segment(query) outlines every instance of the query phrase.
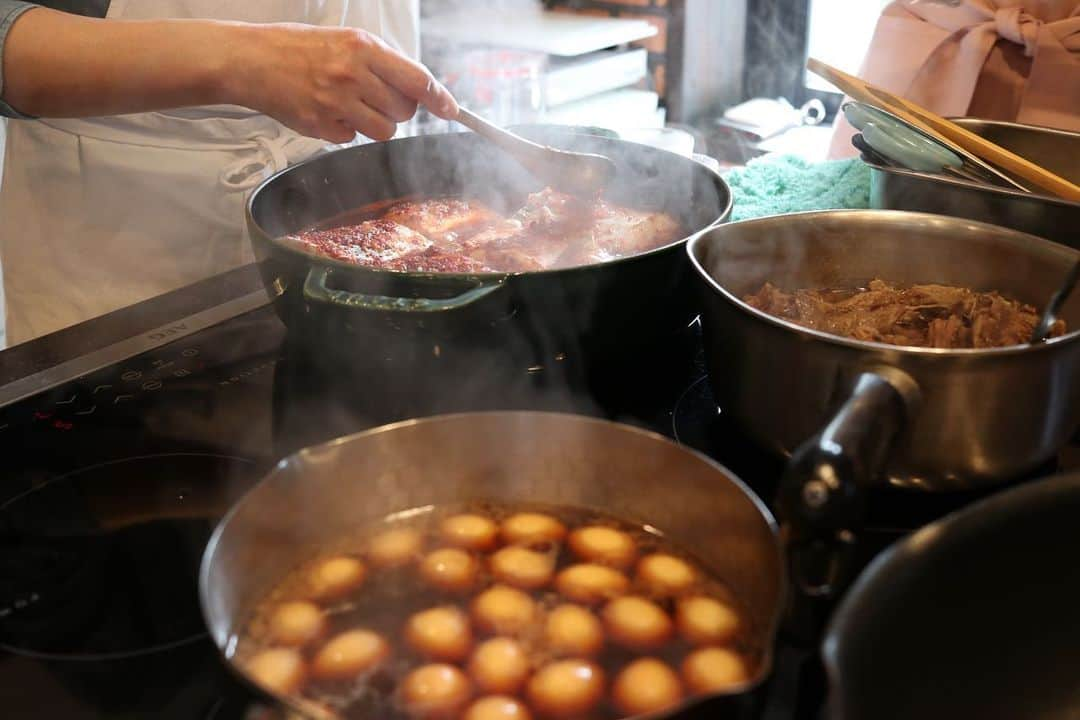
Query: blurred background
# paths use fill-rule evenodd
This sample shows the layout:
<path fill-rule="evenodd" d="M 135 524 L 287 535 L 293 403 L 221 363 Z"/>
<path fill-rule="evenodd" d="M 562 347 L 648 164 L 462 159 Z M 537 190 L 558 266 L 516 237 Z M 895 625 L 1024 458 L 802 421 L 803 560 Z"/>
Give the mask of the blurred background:
<path fill-rule="evenodd" d="M 715 157 L 723 165 L 740 165 L 753 157 L 772 152 L 794 153 L 812 161 L 825 158 L 832 121 L 841 96 L 802 69 L 809 53 L 850 72 L 858 71 L 884 0 L 421 0 L 422 58 L 465 103 L 500 124 L 541 122 L 612 129 L 623 136 L 688 154 L 689 149 Z M 447 131 L 446 123 L 422 113 L 407 131 L 415 134 Z M 3 162 L 4 121 L 0 121 L 0 158 Z"/>
<path fill-rule="evenodd" d="M 859 68 L 885 0 L 521 0 L 422 0 L 423 59 L 463 102 L 503 125 L 539 122 L 595 127 L 616 131 L 620 135 L 688 154 L 691 150 L 713 156 L 726 166 L 739 165 L 754 157 L 771 152 L 793 153 L 812 161 L 824 159 L 840 95 L 802 69 L 809 53 L 853 73 Z M 446 123 L 421 114 L 411 131 L 421 133 L 446 131 Z"/>

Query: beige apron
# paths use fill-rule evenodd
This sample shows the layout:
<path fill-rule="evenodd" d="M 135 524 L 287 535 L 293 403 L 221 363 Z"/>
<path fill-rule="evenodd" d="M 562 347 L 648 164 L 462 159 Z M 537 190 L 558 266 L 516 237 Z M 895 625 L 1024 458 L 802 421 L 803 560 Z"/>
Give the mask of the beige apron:
<path fill-rule="evenodd" d="M 270 118 L 234 105 L 74 120 L 14 120 L 9 122 L 3 181 L 0 185 L 0 251 L 7 308 L 6 344 L 19 343 L 169 291 L 252 261 L 243 230 L 243 205 L 251 189 L 267 176 L 328 147 L 324 141 L 300 136 Z M 418 0 L 230 0 L 112 0 L 108 16 L 133 19 L 170 18 L 206 18 L 261 22 L 293 21 L 326 26 L 346 25 L 370 30 L 413 57 L 418 53 Z"/>
<path fill-rule="evenodd" d="M 970 116 L 1080 131 L 1080 0 L 964 0 L 956 7 L 912 0 L 896 0 L 883 10 L 860 75 L 866 80 L 920 104 L 943 116 Z M 855 131 L 841 118 L 837 123 L 830 155 L 834 157 L 851 157 L 858 153 L 849 142 Z"/>

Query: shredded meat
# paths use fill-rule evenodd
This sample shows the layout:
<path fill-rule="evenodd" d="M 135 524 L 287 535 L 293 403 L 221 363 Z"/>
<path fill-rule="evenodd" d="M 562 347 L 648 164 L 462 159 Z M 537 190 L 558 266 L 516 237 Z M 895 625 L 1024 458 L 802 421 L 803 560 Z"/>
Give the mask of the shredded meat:
<path fill-rule="evenodd" d="M 965 288 L 932 284 L 900 288 L 874 278 L 867 287 L 853 290 L 800 289 L 788 294 L 767 282 L 757 293 L 744 297 L 745 302 L 760 310 L 817 330 L 861 340 L 908 346 L 952 349 L 1001 347 L 1028 343 L 1039 317 L 1036 309 L 1024 303 L 1006 298 L 996 292 L 978 292 Z M 1066 329 L 1064 321 L 1059 320 L 1051 330 L 1050 337 L 1062 336 Z"/>
<path fill-rule="evenodd" d="M 380 218 L 335 228 L 304 231 L 287 237 L 285 242 L 324 256 L 377 268 L 419 272 L 514 272 L 533 271 L 596 263 L 642 252 L 674 242 L 684 233 L 678 222 L 666 213 L 638 211 L 601 201 L 584 201 L 547 188 L 528 197 L 524 206 L 506 218 L 476 201 L 446 198 L 395 203 L 381 211 Z"/>

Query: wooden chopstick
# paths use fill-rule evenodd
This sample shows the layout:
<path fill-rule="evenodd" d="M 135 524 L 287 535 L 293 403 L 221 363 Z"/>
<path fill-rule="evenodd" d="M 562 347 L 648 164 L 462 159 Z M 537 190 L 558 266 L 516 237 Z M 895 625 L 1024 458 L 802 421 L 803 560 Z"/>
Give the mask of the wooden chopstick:
<path fill-rule="evenodd" d="M 1048 193 L 1073 201 L 1080 202 L 1080 187 L 1034 163 L 916 104 L 863 81 L 814 58 L 809 58 L 806 68 L 832 83 L 853 99 L 889 112 L 949 145 L 955 145 L 983 160 L 990 162 Z"/>

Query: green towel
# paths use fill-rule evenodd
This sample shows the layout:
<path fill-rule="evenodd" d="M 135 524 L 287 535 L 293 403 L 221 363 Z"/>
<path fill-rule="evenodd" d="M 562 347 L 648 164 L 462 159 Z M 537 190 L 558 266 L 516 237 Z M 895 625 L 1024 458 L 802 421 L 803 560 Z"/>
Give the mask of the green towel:
<path fill-rule="evenodd" d="M 764 216 L 804 211 L 832 209 L 864 209 L 869 207 L 870 171 L 864 162 L 856 159 L 811 163 L 797 156 L 781 155 L 754 159 L 744 167 L 731 170 L 724 176 L 734 194 L 734 205 L 731 220 L 736 221 Z"/>

